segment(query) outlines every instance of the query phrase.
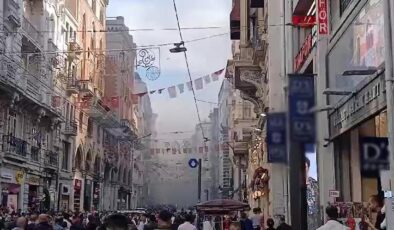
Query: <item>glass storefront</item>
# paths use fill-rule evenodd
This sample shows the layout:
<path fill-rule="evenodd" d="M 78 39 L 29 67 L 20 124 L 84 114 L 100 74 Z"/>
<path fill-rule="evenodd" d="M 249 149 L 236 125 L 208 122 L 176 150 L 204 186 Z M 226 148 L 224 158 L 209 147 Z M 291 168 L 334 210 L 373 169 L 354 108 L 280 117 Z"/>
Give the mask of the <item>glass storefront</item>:
<path fill-rule="evenodd" d="M 378 68 L 383 64 L 385 55 L 384 52 L 384 29 L 383 6 L 383 0 L 369 0 L 345 30 L 328 54 L 328 67 L 329 87 L 332 88 L 353 90 L 357 87 L 363 84 L 366 84 L 365 80 L 368 76 L 343 76 L 344 71 L 357 70 L 364 70 L 374 68 Z M 330 96 L 330 104 L 335 104 L 343 96 Z"/>

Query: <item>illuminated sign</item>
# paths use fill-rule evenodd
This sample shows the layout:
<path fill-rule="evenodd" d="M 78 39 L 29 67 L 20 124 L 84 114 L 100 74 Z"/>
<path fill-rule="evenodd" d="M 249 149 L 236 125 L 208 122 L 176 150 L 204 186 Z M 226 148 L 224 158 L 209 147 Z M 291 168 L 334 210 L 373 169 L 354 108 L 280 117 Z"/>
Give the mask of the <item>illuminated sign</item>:
<path fill-rule="evenodd" d="M 328 11 L 327 0 L 318 0 L 318 16 L 319 34 L 322 35 L 327 35 L 329 30 L 328 27 Z"/>

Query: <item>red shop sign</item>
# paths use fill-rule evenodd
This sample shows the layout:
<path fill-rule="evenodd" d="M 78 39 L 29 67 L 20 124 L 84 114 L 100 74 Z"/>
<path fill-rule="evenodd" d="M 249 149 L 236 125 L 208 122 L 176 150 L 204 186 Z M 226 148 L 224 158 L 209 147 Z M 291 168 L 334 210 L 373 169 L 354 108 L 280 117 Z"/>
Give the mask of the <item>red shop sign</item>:
<path fill-rule="evenodd" d="M 292 18 L 292 24 L 295 26 L 303 27 L 308 28 L 313 27 L 316 23 L 316 17 L 314 15 L 310 16 L 305 16 L 293 15 Z"/>
<path fill-rule="evenodd" d="M 294 69 L 296 73 L 302 66 L 305 62 L 311 52 L 313 47 L 313 42 L 312 44 L 313 39 L 313 35 L 311 34 L 309 34 L 306 38 L 303 45 L 294 60 Z"/>
<path fill-rule="evenodd" d="M 328 27 L 328 11 L 327 0 L 318 0 L 318 15 L 319 33 L 321 35 L 327 35 L 329 30 Z"/>

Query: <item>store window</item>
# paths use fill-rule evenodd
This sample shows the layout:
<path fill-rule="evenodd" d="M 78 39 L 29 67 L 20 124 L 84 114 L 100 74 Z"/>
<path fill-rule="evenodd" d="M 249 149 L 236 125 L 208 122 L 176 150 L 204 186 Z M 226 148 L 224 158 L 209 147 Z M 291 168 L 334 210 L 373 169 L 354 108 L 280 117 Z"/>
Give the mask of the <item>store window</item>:
<path fill-rule="evenodd" d="M 378 68 L 384 63 L 384 29 L 383 6 L 383 0 L 371 0 L 367 2 L 353 21 L 347 28 L 328 54 L 329 84 L 330 88 L 353 90 L 362 83 L 367 76 L 343 76 L 343 72 L 351 70 L 364 70 L 374 68 Z M 343 96 L 330 96 L 330 103 L 333 104 L 337 102 Z"/>
<path fill-rule="evenodd" d="M 68 170 L 69 168 L 69 162 L 70 148 L 71 150 L 70 145 L 71 144 L 67 142 L 63 142 L 63 147 L 64 147 L 63 151 L 62 168 L 64 170 Z"/>

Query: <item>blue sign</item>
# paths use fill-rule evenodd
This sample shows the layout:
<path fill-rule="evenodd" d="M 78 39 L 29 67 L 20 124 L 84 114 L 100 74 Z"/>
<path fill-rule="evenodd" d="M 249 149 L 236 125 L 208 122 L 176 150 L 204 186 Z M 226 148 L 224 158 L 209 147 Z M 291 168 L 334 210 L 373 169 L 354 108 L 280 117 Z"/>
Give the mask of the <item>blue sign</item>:
<path fill-rule="evenodd" d="M 287 163 L 287 156 L 286 125 L 286 113 L 268 113 L 267 116 L 267 138 L 268 160 L 269 163 Z"/>
<path fill-rule="evenodd" d="M 368 176 L 372 177 L 379 176 L 379 172 L 382 170 L 389 170 L 389 159 L 388 140 L 387 138 L 373 137 L 361 137 L 360 140 L 360 151 L 361 167 L 361 171 L 364 176 Z"/>
<path fill-rule="evenodd" d="M 314 106 L 315 101 L 314 75 L 308 74 L 289 74 L 289 113 L 290 135 L 291 140 L 294 141 L 304 143 L 314 143 L 316 134 L 315 129 L 315 117 L 314 113 L 310 111 Z"/>
<path fill-rule="evenodd" d="M 191 168 L 196 168 L 198 165 L 198 160 L 194 158 L 190 159 L 188 163 Z"/>

